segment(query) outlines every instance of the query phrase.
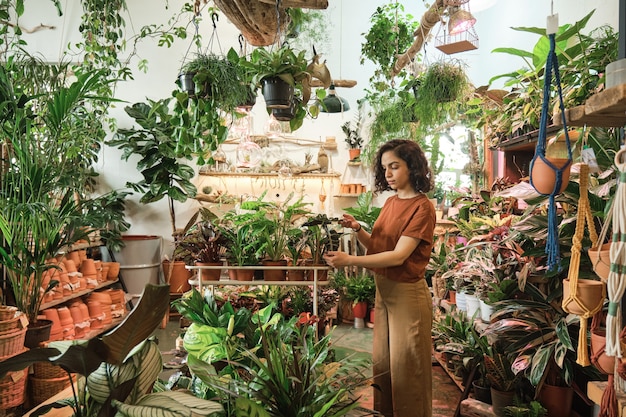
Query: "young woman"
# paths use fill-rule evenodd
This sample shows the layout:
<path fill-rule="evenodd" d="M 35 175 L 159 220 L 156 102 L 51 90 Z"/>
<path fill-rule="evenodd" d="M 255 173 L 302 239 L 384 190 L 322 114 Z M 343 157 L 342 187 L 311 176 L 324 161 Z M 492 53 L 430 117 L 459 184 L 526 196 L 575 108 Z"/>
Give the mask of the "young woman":
<path fill-rule="evenodd" d="M 432 413 L 432 373 L 431 350 L 432 304 L 430 292 L 425 280 L 425 270 L 432 250 L 435 221 L 435 209 L 425 194 L 432 189 L 433 179 L 426 157 L 420 147 L 413 141 L 396 139 L 383 144 L 376 155 L 375 164 L 375 192 L 394 190 L 395 194 L 387 199 L 369 235 L 352 216 L 344 214 L 341 224 L 356 231 L 358 240 L 368 249 L 365 256 L 355 256 L 339 251 L 329 252 L 325 257 L 328 264 L 334 267 L 353 266 L 368 268 L 374 272 L 376 284 L 375 321 L 373 349 L 374 399 L 374 408 L 387 417 L 430 417 Z"/>

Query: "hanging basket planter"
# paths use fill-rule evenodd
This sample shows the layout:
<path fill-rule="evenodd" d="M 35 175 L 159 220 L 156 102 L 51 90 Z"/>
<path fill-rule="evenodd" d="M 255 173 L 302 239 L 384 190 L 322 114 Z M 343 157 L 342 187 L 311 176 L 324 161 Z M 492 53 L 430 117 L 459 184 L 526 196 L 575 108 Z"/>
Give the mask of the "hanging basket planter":
<path fill-rule="evenodd" d="M 587 314 L 598 310 L 603 304 L 606 293 L 606 287 L 604 282 L 586 279 L 578 279 L 578 283 L 576 289 L 576 298 L 570 296 L 571 292 L 569 279 L 563 279 L 563 309 L 568 313 L 579 315 Z"/>

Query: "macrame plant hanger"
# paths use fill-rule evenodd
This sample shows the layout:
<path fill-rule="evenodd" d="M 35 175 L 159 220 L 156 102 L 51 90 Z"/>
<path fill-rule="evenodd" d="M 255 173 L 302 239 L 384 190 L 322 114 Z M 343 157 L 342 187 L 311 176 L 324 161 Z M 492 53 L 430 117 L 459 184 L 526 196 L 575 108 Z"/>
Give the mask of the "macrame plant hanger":
<path fill-rule="evenodd" d="M 579 188 L 580 194 L 577 211 L 576 226 L 571 253 L 568 277 L 564 282 L 564 295 L 562 303 L 562 307 L 566 312 L 580 315 L 580 325 L 577 352 L 577 363 L 582 366 L 590 366 L 587 341 L 588 319 L 592 317 L 602 309 L 606 295 L 606 287 L 601 281 L 583 280 L 590 284 L 596 284 L 601 287 L 599 297 L 590 302 L 582 297 L 580 289 L 579 271 L 582 242 L 584 235 L 585 223 L 587 223 L 590 239 L 594 247 L 599 239 L 595 227 L 589 203 L 588 192 L 589 166 L 581 163 L 580 168 Z M 569 293 L 565 289 L 567 284 Z"/>
<path fill-rule="evenodd" d="M 611 417 L 618 414 L 617 390 L 624 391 L 625 370 L 622 361 L 621 341 L 626 338 L 626 328 L 622 328 L 622 320 L 620 304 L 626 289 L 626 162 L 622 162 L 626 157 L 626 148 L 622 148 L 616 155 L 614 160 L 618 175 L 618 187 L 611 207 L 612 218 L 606 220 L 605 227 L 609 222 L 613 223 L 612 241 L 610 247 L 610 269 L 607 284 L 609 303 L 606 321 L 606 339 L 605 352 L 607 356 L 612 356 L 616 358 L 614 372 L 609 375 L 607 386 L 602 397 L 599 417 Z"/>
<path fill-rule="evenodd" d="M 548 16 L 548 28 L 547 32 L 550 43 L 550 49 L 547 57 L 544 78 L 542 110 L 541 114 L 538 140 L 533 158 L 530 165 L 530 183 L 539 193 L 549 196 L 548 215 L 548 234 L 545 252 L 548 256 L 547 264 L 549 270 L 560 269 L 560 257 L 558 235 L 558 223 L 555 198 L 560 192 L 563 181 L 563 173 L 569 169 L 572 162 L 572 154 L 568 131 L 558 66 L 558 61 L 555 51 L 555 35 L 558 28 L 557 15 Z M 560 168 L 556 166 L 546 158 L 546 148 L 547 122 L 550 109 L 549 105 L 552 76 L 553 70 L 557 89 L 568 156 L 567 162 Z M 556 179 L 553 190 L 549 194 L 542 193 L 538 190 L 533 178 L 533 167 L 539 159 L 555 173 Z"/>

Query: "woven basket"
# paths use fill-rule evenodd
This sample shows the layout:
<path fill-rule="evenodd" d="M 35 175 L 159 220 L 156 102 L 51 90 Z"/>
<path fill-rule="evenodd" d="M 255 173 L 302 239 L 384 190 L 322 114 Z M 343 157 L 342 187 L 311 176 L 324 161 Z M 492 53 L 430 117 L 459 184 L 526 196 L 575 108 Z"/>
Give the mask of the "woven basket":
<path fill-rule="evenodd" d="M 17 307 L 11 306 L 0 305 L 0 321 L 4 321 L 9 320 L 15 317 L 17 312 L 18 312 Z"/>
<path fill-rule="evenodd" d="M 48 362 L 37 362 L 33 364 L 34 377 L 41 379 L 53 379 L 67 377 L 67 373 L 60 366 L 52 364 Z"/>
<path fill-rule="evenodd" d="M 0 380 L 0 410 L 4 410 L 16 407 L 24 403 L 25 399 L 25 390 L 27 378 L 27 369 L 15 372 L 9 372 L 5 377 Z"/>
<path fill-rule="evenodd" d="M 12 330 L 16 329 L 19 327 L 20 323 L 19 319 L 21 314 L 7 320 L 4 320 L 0 321 L 0 333 L 3 333 Z"/>
<path fill-rule="evenodd" d="M 34 376 L 30 377 L 31 388 L 30 389 L 33 404 L 39 404 L 50 398 L 70 386 L 70 381 L 69 376 L 66 375 L 58 378 L 38 378 Z"/>
<path fill-rule="evenodd" d="M 8 332 L 0 333 L 0 360 L 6 359 L 6 358 L 22 352 L 24 349 L 24 342 L 26 334 L 26 329 L 19 330 L 13 330 Z"/>

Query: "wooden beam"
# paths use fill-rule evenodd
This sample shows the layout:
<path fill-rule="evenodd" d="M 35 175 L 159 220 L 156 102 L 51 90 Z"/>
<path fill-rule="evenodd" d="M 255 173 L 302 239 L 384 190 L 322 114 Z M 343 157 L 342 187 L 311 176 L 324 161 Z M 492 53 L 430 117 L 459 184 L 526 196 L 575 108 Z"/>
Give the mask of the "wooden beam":
<path fill-rule="evenodd" d="M 317 9 L 328 9 L 328 0 L 280 0 L 280 6 L 286 8 L 294 8 Z M 276 4 L 276 0 L 257 0 L 263 3 L 271 4 L 275 6 Z M 250 2 L 254 2 L 254 0 L 249 0 Z"/>
<path fill-rule="evenodd" d="M 353 87 L 357 84 L 357 80 L 348 80 L 338 79 L 336 80 L 332 80 L 332 82 L 335 86 L 336 87 L 349 88 Z M 312 87 L 322 87 L 323 85 L 322 81 L 318 79 L 313 79 L 310 83 L 311 88 Z"/>
<path fill-rule="evenodd" d="M 436 0 L 421 18 L 420 25 L 414 34 L 415 38 L 413 43 L 407 51 L 397 57 L 391 76 L 394 77 L 399 74 L 402 69 L 412 60 L 422 47 L 426 37 L 427 37 L 432 29 L 441 19 L 441 10 L 443 10 L 444 4 L 444 0 Z"/>

